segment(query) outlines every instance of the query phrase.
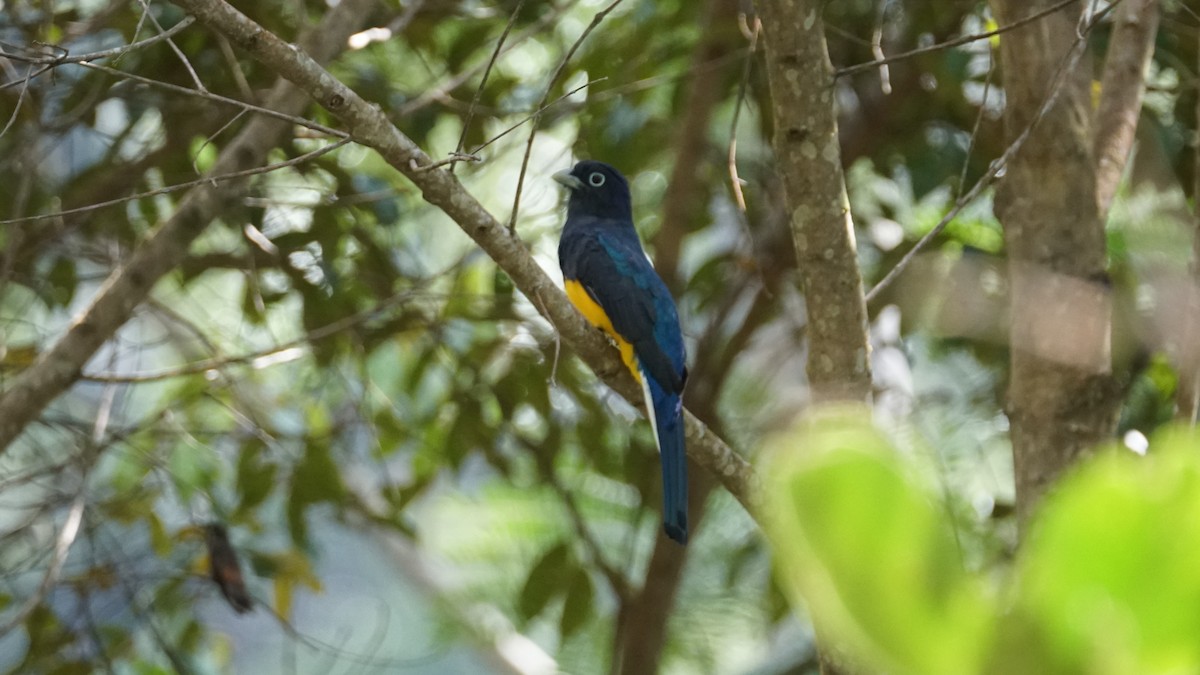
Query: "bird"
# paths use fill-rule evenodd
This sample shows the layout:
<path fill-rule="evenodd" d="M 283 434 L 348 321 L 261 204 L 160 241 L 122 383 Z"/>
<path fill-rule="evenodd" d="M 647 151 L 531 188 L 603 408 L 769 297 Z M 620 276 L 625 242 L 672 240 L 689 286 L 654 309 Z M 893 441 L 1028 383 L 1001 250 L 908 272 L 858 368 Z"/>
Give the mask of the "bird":
<path fill-rule="evenodd" d="M 567 214 L 557 251 L 567 297 L 589 323 L 601 329 L 616 343 L 623 361 L 643 390 L 648 418 L 655 433 L 662 469 L 663 491 L 663 524 L 666 535 L 683 546 L 688 538 L 687 497 L 687 471 L 681 397 L 687 380 L 686 353 L 676 305 L 669 291 L 644 252 L 632 218 L 631 194 L 627 180 L 616 168 L 599 161 L 584 160 L 552 177 L 568 189 Z"/>
<path fill-rule="evenodd" d="M 208 549 L 211 579 L 216 583 L 222 594 L 233 609 L 239 614 L 251 611 L 253 607 L 253 602 L 247 590 L 236 550 L 231 545 L 226 528 L 221 523 L 213 522 L 205 525 L 204 530 L 206 545 Z"/>

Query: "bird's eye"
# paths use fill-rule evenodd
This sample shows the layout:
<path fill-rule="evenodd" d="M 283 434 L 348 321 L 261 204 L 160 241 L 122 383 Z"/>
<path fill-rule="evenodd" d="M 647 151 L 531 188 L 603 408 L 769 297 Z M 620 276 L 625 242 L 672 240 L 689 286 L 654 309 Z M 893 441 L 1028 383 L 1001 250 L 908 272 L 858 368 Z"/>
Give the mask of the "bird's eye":
<path fill-rule="evenodd" d="M 602 173 L 594 172 L 589 175 L 588 180 L 589 184 L 594 187 L 600 187 L 604 185 L 605 181 L 605 177 Z"/>

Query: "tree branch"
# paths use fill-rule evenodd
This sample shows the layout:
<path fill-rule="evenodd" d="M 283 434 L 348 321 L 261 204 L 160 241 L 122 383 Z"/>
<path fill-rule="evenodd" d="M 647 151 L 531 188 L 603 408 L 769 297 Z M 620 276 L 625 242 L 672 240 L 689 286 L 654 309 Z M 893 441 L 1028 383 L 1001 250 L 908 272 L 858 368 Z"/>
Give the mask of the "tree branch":
<path fill-rule="evenodd" d="M 236 184 L 216 188 L 206 183 L 192 189 L 182 198 L 175 213 L 135 250 L 128 262 L 110 275 L 88 307 L 73 319 L 66 332 L 30 366 L 21 372 L 0 398 L 0 454 L 4 451 L 45 408 L 80 377 L 83 367 L 97 351 L 130 317 L 137 306 L 146 299 L 157 280 L 184 261 L 190 244 L 214 218 L 235 203 L 241 192 Z M 253 119 L 219 156 L 210 173 L 223 174 L 246 170 L 263 162 L 289 128 L 286 122 L 267 118 Z M 319 59 L 328 60 L 340 50 L 371 7 L 373 0 L 347 0 L 328 13 L 320 26 L 315 27 L 306 45 Z M 271 109 L 299 113 L 308 103 L 307 98 L 284 80 L 277 83 L 267 98 Z"/>
<path fill-rule="evenodd" d="M 1176 398 L 1177 410 L 1175 418 L 1194 427 L 1200 415 L 1200 365 L 1195 358 L 1179 364 L 1179 383 Z M 1196 96 L 1195 125 L 1193 132 L 1193 186 L 1192 190 L 1193 212 L 1192 251 L 1190 263 L 1191 278 L 1200 288 L 1200 92 Z M 1185 336 L 1188 342 L 1195 343 L 1200 341 L 1198 334 L 1200 319 L 1192 313 L 1188 320 L 1189 334 Z M 1197 67 L 1196 72 L 1200 75 L 1200 31 L 1197 32 Z"/>
<path fill-rule="evenodd" d="M 641 392 L 605 338 L 585 321 L 531 256 L 523 242 L 486 211 L 453 174 L 443 169 L 423 170 L 433 160 L 391 123 L 378 106 L 368 103 L 307 56 L 257 24 L 222 0 L 175 0 L 177 4 L 286 79 L 290 80 L 342 121 L 356 141 L 377 151 L 387 163 L 401 172 L 421 191 L 425 200 L 442 210 L 510 276 L 515 286 L 531 300 L 533 306 L 555 326 L 561 336 L 610 387 L 635 404 L 641 401 Z M 758 492 L 753 468 L 691 414 L 685 411 L 689 457 L 716 476 L 719 482 L 752 513 L 752 503 Z"/>
<path fill-rule="evenodd" d="M 1101 82 L 1100 99 L 1096 117 L 1097 126 L 1094 147 L 1096 159 L 1097 201 L 1101 219 L 1107 213 L 1127 162 L 1134 140 L 1145 90 L 1145 79 L 1153 53 L 1160 12 L 1158 0 L 1125 0 L 1115 11 L 1115 23 L 1110 41 Z"/>
<path fill-rule="evenodd" d="M 807 372 L 814 400 L 868 400 L 871 388 L 866 312 L 861 278 L 841 161 L 834 96 L 834 74 L 826 45 L 821 11 L 823 3 L 817 0 L 759 0 L 755 5 L 762 20 L 774 124 L 773 146 L 785 194 L 808 316 L 809 350 Z"/>

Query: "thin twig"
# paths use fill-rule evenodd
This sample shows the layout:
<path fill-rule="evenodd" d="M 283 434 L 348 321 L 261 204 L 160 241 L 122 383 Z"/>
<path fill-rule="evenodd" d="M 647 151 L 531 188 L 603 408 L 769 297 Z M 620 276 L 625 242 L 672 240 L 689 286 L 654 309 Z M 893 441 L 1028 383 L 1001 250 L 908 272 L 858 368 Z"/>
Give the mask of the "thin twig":
<path fill-rule="evenodd" d="M 1007 148 L 1002 155 L 991 163 L 988 170 L 965 195 L 959 198 L 949 212 L 905 254 L 897 264 L 864 296 L 867 303 L 871 303 L 910 265 L 915 256 L 946 228 L 961 211 L 989 186 L 1006 167 L 1008 163 L 1022 147 L 1040 121 L 1056 103 L 1062 90 L 1062 83 L 1066 75 L 1078 62 L 1085 50 L 1084 46 L 1087 36 L 1102 17 L 1116 5 L 1115 3 L 1095 14 L 1080 31 L 1056 73 L 1046 98 L 1029 124 Z"/>
<path fill-rule="evenodd" d="M 551 102 L 517 122 L 498 134 L 472 150 L 469 156 L 476 156 L 482 150 L 499 140 L 526 123 L 537 118 L 548 109 L 578 92 L 595 84 L 607 80 L 606 76 L 585 83 L 567 92 L 557 99 Z"/>
<path fill-rule="evenodd" d="M 744 30 L 743 34 L 748 34 L 749 45 L 737 96 L 730 131 L 730 138 L 727 155 L 727 164 L 732 188 L 739 211 L 744 215 L 747 210 L 746 203 L 737 166 L 737 131 L 741 112 L 747 92 L 759 35 L 761 31 L 761 20 L 755 16 L 753 30 Z M 739 25 L 746 23 L 746 18 L 743 13 L 739 18 Z"/>
<path fill-rule="evenodd" d="M 401 117 L 407 116 L 447 96 L 452 91 L 467 81 L 486 66 L 488 62 L 482 61 L 451 76 L 441 84 L 426 86 L 420 96 L 402 106 L 396 114 Z M 548 26 L 556 21 L 569 8 L 577 4 L 580 0 L 574 0 L 560 7 L 556 7 L 537 22 L 516 35 L 501 52 L 502 55 L 515 48 L 531 37 L 540 33 Z"/>
<path fill-rule="evenodd" d="M 630 93 L 652 89 L 657 86 L 716 71 L 728 64 L 743 58 L 747 55 L 745 50 L 737 50 L 699 64 L 692 64 L 682 71 L 663 74 L 632 81 L 624 84 L 617 85 L 589 95 L 589 102 L 597 102 L 607 100 Z M 747 40 L 749 38 L 747 29 Z"/>
<path fill-rule="evenodd" d="M 346 132 L 326 126 L 296 115 L 291 115 L 206 91 L 201 91 L 149 78 L 93 63 L 81 62 L 80 65 L 121 78 L 176 93 L 232 106 L 269 117 L 286 121 L 337 138 L 349 138 Z"/>
<path fill-rule="evenodd" d="M 883 0 L 880 4 L 876 22 L 872 32 L 871 45 L 872 54 L 878 63 L 881 90 L 884 95 L 890 95 L 892 90 L 889 69 L 882 47 L 882 29 L 888 5 L 888 0 Z"/>
<path fill-rule="evenodd" d="M 551 327 L 554 337 L 555 352 L 551 370 L 548 381 L 548 385 L 552 388 L 557 387 L 556 376 L 560 358 L 561 348 L 561 336 L 551 323 Z M 539 293 L 534 298 L 540 308 L 543 315 L 549 314 Z"/>
<path fill-rule="evenodd" d="M 408 3 L 401 14 L 387 26 L 387 30 L 394 36 L 404 31 L 409 26 L 420 10 L 424 5 L 426 0 L 414 0 Z"/>
<path fill-rule="evenodd" d="M 15 122 L 21 109 L 27 93 L 32 76 L 32 68 L 26 76 L 22 87 L 19 94 L 17 102 L 9 119 L 2 130 L 0 130 L 0 137 L 4 136 Z"/>
<path fill-rule="evenodd" d="M 982 97 L 969 139 L 956 189 L 956 200 L 961 196 L 963 187 L 966 183 L 970 160 L 974 150 L 986 111 L 994 74 L 996 69 L 997 56 L 993 51 L 989 51 L 989 65 L 985 80 Z"/>
<path fill-rule="evenodd" d="M 175 43 L 173 39 L 167 38 L 166 42 L 170 48 L 180 60 L 191 77 L 193 82 L 198 90 L 208 92 L 202 81 L 187 57 L 179 47 Z M 148 0 L 139 0 L 146 10 L 146 15 L 149 19 L 160 32 L 161 34 L 166 32 L 150 10 L 150 6 Z"/>
<path fill-rule="evenodd" d="M 963 45 L 997 36 L 1038 20 L 1078 2 L 1078 0 L 1063 0 L 1054 5 L 1008 25 L 1000 27 L 990 31 L 964 36 L 926 47 L 919 48 L 888 57 L 854 65 L 836 70 L 834 75 L 835 79 L 874 69 L 925 54 Z M 1103 11 L 1107 12 L 1112 6 Z"/>
<path fill-rule="evenodd" d="M 494 66 L 499 57 L 501 50 L 525 3 L 525 0 L 519 0 L 497 42 L 491 56 L 488 61 L 479 85 L 475 92 L 464 119 L 459 139 L 456 146 L 455 154 L 462 154 L 475 111 Z M 450 169 L 453 173 L 453 164 Z"/>
<path fill-rule="evenodd" d="M 132 201 L 171 193 L 204 184 L 212 184 L 267 173 L 306 162 L 328 153 L 351 142 L 351 138 L 343 138 L 338 141 L 288 160 L 246 170 L 211 176 L 205 176 L 198 179 L 132 195 L 61 211 L 0 221 L 0 225 L 4 225 L 58 218 L 63 216 L 92 211 Z"/>
<path fill-rule="evenodd" d="M 239 111 L 228 121 L 207 137 L 193 153 L 193 159 L 192 163 L 193 169 L 198 176 L 202 173 L 197 164 L 199 158 L 201 153 L 212 141 L 215 138 L 228 128 L 237 122 L 247 111 L 243 109 Z"/>
<path fill-rule="evenodd" d="M 507 226 L 510 232 L 514 231 L 519 212 L 522 190 L 527 172 L 542 110 L 546 105 L 555 84 L 575 53 L 590 34 L 603 20 L 606 16 L 618 6 L 624 0 L 615 0 L 595 15 L 592 20 L 572 45 L 551 76 L 539 105 L 539 110 L 534 114 L 532 126 L 522 161 L 517 183 L 512 210 Z"/>
<path fill-rule="evenodd" d="M 72 545 L 76 539 L 82 519 L 86 498 L 86 479 L 89 472 L 85 471 L 82 483 L 79 487 L 65 521 L 56 539 L 52 559 L 38 587 L 12 616 L 0 626 L 0 636 L 5 636 L 22 623 L 42 602 L 52 587 L 57 581 Z"/>
<path fill-rule="evenodd" d="M 128 52 L 140 49 L 169 39 L 194 23 L 195 17 L 189 16 L 169 29 L 153 37 L 118 47 L 83 54 L 75 56 L 68 56 L 65 50 L 63 54 L 54 56 L 48 55 L 43 55 L 36 57 L 28 57 L 0 50 L 0 56 L 11 60 L 36 65 L 48 65 L 52 67 L 68 64 L 74 64 L 112 57 L 118 57 Z M 13 83 L 7 83 L 2 86 L 8 86 Z"/>
<path fill-rule="evenodd" d="M 423 166 L 413 163 L 412 168 L 415 172 L 423 172 L 439 168 L 448 165 L 452 167 L 460 162 L 480 163 L 483 159 L 476 154 L 459 152 L 453 152 L 450 157 Z"/>
<path fill-rule="evenodd" d="M 227 38 L 223 35 L 217 33 L 216 40 L 219 48 L 242 97 L 247 101 L 254 101 L 255 97 L 247 79 Z"/>
<path fill-rule="evenodd" d="M 177 367 L 147 373 L 117 374 L 99 373 L 81 375 L 81 380 L 106 383 L 137 384 L 155 382 L 202 373 L 212 370 L 219 370 L 228 366 L 250 364 L 330 337 L 378 316 L 402 301 L 410 299 L 415 295 L 413 291 L 409 290 L 394 295 L 375 306 L 309 331 L 302 337 L 268 348 L 240 355 L 224 357 L 215 357 Z"/>

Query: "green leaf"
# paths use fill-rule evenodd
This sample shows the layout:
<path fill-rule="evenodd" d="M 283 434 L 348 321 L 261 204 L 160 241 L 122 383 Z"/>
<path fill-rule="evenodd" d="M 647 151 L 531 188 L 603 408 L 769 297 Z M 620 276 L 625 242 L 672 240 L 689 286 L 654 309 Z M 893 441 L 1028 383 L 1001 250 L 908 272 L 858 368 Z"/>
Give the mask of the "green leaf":
<path fill-rule="evenodd" d="M 165 557 L 169 554 L 173 547 L 173 540 L 167 532 L 162 522 L 156 514 L 152 511 L 146 512 L 146 521 L 149 528 L 151 547 L 158 556 Z"/>
<path fill-rule="evenodd" d="M 219 462 L 209 446 L 183 442 L 174 447 L 168 461 L 168 467 L 176 488 L 185 502 L 196 490 L 202 490 L 211 485 L 214 477 L 219 470 Z"/>
<path fill-rule="evenodd" d="M 591 578 L 586 569 L 578 568 L 567 591 L 560 623 L 560 629 L 563 639 L 570 638 L 592 618 L 595 592 Z"/>
<path fill-rule="evenodd" d="M 218 149 L 208 138 L 197 136 L 191 139 L 188 155 L 192 160 L 196 167 L 197 173 L 205 173 L 214 166 L 218 153 Z"/>
<path fill-rule="evenodd" d="M 237 467 L 236 486 L 240 498 L 238 512 L 245 512 L 253 509 L 264 501 L 276 485 L 277 465 L 263 462 L 262 457 L 266 447 L 259 439 L 253 439 L 244 446 L 239 454 Z"/>
<path fill-rule="evenodd" d="M 1031 623 L 1031 631 L 1044 637 L 1045 659 L 1062 673 L 1200 672 L 1200 458 L 1200 443 L 1194 434 L 1173 432 L 1155 437 L 1146 458 L 1118 450 L 1099 458 L 1068 479 L 1046 501 L 1044 509 L 1029 532 L 1017 572 L 1017 616 Z"/>
<path fill-rule="evenodd" d="M 531 570 L 519 597 L 519 615 L 527 621 L 540 614 L 552 598 L 564 592 L 567 582 L 571 579 L 569 553 L 566 542 L 560 542 L 545 552 Z"/>
<path fill-rule="evenodd" d="M 868 421 L 865 410 L 812 414 L 797 432 L 774 440 L 766 475 L 772 480 L 767 492 L 767 532 L 778 558 L 778 570 L 794 601 L 805 601 L 822 627 L 872 666 L 892 672 L 956 675 L 978 671 L 991 637 L 994 602 L 979 582 L 963 569 L 954 536 L 932 498 Z"/>
<path fill-rule="evenodd" d="M 305 511 L 310 505 L 327 501 L 337 503 L 341 501 L 345 493 L 339 469 L 332 459 L 328 445 L 310 440 L 306 448 L 304 456 L 293 472 L 287 508 L 287 518 L 290 532 L 294 541 L 300 546 L 306 546 L 308 539 L 307 524 L 305 520 Z"/>

